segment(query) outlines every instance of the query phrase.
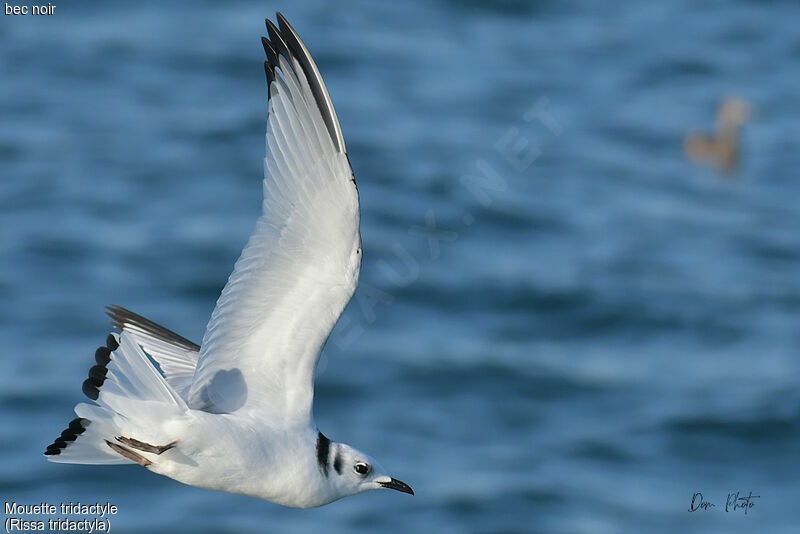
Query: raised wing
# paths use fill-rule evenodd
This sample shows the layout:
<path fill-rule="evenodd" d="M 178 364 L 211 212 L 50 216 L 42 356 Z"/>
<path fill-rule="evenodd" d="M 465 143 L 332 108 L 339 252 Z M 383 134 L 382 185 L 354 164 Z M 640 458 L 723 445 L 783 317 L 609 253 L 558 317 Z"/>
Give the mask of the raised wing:
<path fill-rule="evenodd" d="M 188 401 L 191 407 L 217 413 L 248 413 L 288 424 L 310 419 L 315 368 L 323 344 L 355 290 L 361 263 L 358 194 L 338 121 L 323 80 L 308 51 L 288 22 L 278 13 L 279 29 L 267 20 L 268 38 L 261 38 L 268 58 L 265 64 L 269 91 L 263 212 L 220 297 L 205 333 Z"/>

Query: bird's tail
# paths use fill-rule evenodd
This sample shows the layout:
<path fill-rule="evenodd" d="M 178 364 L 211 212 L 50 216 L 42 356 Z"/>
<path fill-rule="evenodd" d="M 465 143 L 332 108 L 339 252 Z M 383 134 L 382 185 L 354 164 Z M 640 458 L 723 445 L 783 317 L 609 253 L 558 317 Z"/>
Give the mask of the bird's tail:
<path fill-rule="evenodd" d="M 148 443 L 172 443 L 164 429 L 165 423 L 185 413 L 188 409 L 185 402 L 166 381 L 155 365 L 130 334 L 125 332 L 109 335 L 105 346 L 98 348 L 95 354 L 96 364 L 89 370 L 89 377 L 83 382 L 83 392 L 96 403 L 80 403 L 74 408 L 77 416 L 45 452 L 47 459 L 54 462 L 88 464 L 113 464 L 136 463 L 148 466 L 150 462 L 139 452 L 158 452 L 141 447 L 146 446 L 158 449 Z"/>

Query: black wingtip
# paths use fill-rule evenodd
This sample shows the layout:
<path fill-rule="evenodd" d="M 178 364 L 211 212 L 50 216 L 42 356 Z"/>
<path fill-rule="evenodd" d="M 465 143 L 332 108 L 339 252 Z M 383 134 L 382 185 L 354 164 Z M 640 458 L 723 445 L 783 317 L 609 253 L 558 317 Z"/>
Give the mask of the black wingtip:
<path fill-rule="evenodd" d="M 89 420 L 78 417 L 70 421 L 69 425 L 52 444 L 48 445 L 43 454 L 47 456 L 59 455 L 62 449 L 68 447 L 70 443 L 75 441 L 79 435 L 86 431 L 86 427 L 90 424 Z"/>
<path fill-rule="evenodd" d="M 281 30 L 284 31 L 288 28 L 292 28 L 288 21 L 282 13 L 278 11 L 277 13 L 276 11 L 276 19 Z"/>
<path fill-rule="evenodd" d="M 89 377 L 91 377 L 104 381 L 106 377 L 108 370 L 105 365 L 99 365 L 99 364 L 90 368 Z"/>
<path fill-rule="evenodd" d="M 97 347 L 95 354 L 96 365 L 92 366 L 88 373 L 88 378 L 82 383 L 82 390 L 85 395 L 92 400 L 97 400 L 99 396 L 99 391 L 105 380 L 108 371 L 106 367 L 111 360 L 111 354 L 119 345 L 113 335 L 109 335 L 106 341 L 106 346 Z"/>
<path fill-rule="evenodd" d="M 262 37 L 262 44 L 264 48 L 267 59 L 273 67 L 278 66 L 278 57 L 276 52 L 272 44 L 266 37 Z"/>
<path fill-rule="evenodd" d="M 290 59 L 293 57 L 286 42 L 281 34 L 280 30 L 269 19 L 266 21 L 269 40 L 274 50 L 279 54 L 284 56 L 285 58 Z"/>
<path fill-rule="evenodd" d="M 83 433 L 90 422 L 88 419 L 78 417 L 70 421 L 68 428 L 77 434 Z"/>
<path fill-rule="evenodd" d="M 279 66 L 278 54 L 276 52 L 275 47 L 269 38 L 262 36 L 261 40 L 264 51 L 266 55 L 267 59 L 264 63 L 264 68 L 267 80 L 268 88 L 271 97 L 271 87 L 273 82 L 276 81 L 275 68 Z M 276 30 L 274 26 L 269 19 L 265 19 L 265 25 L 270 36 L 274 35 Z M 272 33 L 270 33 L 270 28 L 272 27 Z"/>
<path fill-rule="evenodd" d="M 265 19 L 266 28 L 269 36 L 270 41 L 274 40 L 273 39 L 273 34 L 275 35 L 279 35 L 279 30 L 271 20 L 267 18 L 268 19 Z"/>
<path fill-rule="evenodd" d="M 111 319 L 113 327 L 121 331 L 128 325 L 133 325 L 145 331 L 149 334 L 166 342 L 171 344 L 175 344 L 192 351 L 199 351 L 200 346 L 178 334 L 156 323 L 123 307 L 115 305 L 110 305 L 106 307 L 106 313 Z"/>
<path fill-rule="evenodd" d="M 270 86 L 274 80 L 275 82 L 275 68 L 278 64 L 278 60 L 277 55 L 271 43 L 267 38 L 262 36 L 261 39 L 262 43 L 267 59 L 264 63 L 264 67 L 267 78 L 268 84 Z"/>
<path fill-rule="evenodd" d="M 269 61 L 265 61 L 264 63 L 265 75 L 266 73 L 268 87 L 271 97 L 271 90 L 272 83 L 276 80 L 274 71 Z"/>
<path fill-rule="evenodd" d="M 83 381 L 82 390 L 85 395 L 92 400 L 97 400 L 99 396 L 99 389 L 104 382 L 99 379 L 94 377 L 90 377 Z"/>
<path fill-rule="evenodd" d="M 106 366 L 110 361 L 110 355 L 112 351 L 109 347 L 105 346 L 101 346 L 96 350 L 95 355 L 96 364 Z"/>
<path fill-rule="evenodd" d="M 278 51 L 287 57 L 297 61 L 303 72 L 331 137 L 337 150 L 342 153 L 346 153 L 345 143 L 332 101 L 319 71 L 310 53 L 297 32 L 280 12 L 276 14 L 280 30 L 275 29 L 272 23 L 268 24 L 268 33 L 271 27 L 270 37 L 273 46 L 283 46 Z"/>

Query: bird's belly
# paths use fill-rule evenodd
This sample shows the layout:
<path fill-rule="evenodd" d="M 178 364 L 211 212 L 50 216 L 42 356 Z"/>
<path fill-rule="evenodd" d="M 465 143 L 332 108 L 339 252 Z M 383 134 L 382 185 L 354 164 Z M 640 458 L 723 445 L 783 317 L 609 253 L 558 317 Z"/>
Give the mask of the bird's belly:
<path fill-rule="evenodd" d="M 304 508 L 322 505 L 317 489 L 319 476 L 313 457 L 313 449 L 309 449 L 309 461 L 303 461 L 304 456 L 296 453 L 307 445 L 287 438 L 286 433 L 272 434 L 266 429 L 255 430 L 246 425 L 220 419 L 219 415 L 203 414 L 188 428 L 183 429 L 183 439 L 179 439 L 175 447 L 159 456 L 148 469 L 188 485 L 214 490 L 247 495 L 287 506 Z"/>

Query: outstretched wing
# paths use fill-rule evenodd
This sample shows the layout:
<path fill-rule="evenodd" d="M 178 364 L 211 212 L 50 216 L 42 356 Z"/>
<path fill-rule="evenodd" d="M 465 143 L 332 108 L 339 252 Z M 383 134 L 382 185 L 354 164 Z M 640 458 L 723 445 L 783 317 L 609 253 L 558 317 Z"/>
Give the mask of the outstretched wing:
<path fill-rule="evenodd" d="M 263 213 L 221 294 L 202 341 L 198 363 L 189 394 L 189 406 L 216 413 L 243 412 L 261 417 L 268 413 L 274 421 L 296 422 L 310 417 L 313 398 L 313 378 L 320 350 L 356 287 L 361 263 L 358 194 L 338 121 L 323 80 L 308 51 L 290 24 L 278 13 L 279 28 L 266 21 L 269 38 L 261 38 L 268 58 L 265 64 L 269 92 L 266 146 Z"/>

